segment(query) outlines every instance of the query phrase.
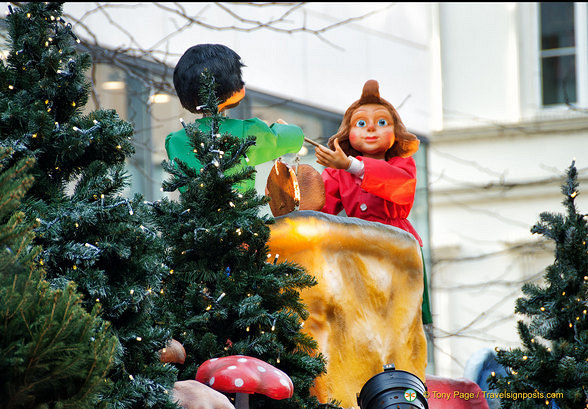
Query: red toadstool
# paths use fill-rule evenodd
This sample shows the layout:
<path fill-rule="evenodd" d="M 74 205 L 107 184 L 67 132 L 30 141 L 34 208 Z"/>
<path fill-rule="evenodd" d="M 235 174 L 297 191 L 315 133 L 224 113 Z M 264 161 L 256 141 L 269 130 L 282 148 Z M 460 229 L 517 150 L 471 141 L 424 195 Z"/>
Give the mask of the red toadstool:
<path fill-rule="evenodd" d="M 235 355 L 219 358 L 214 358 L 206 361 L 199 368 L 196 375 L 196 380 L 209 386 L 217 391 L 229 393 L 236 393 L 235 404 L 236 409 L 248 409 L 249 394 L 259 393 L 278 400 L 292 397 L 294 388 L 291 379 L 282 371 L 257 358 L 241 355 Z"/>

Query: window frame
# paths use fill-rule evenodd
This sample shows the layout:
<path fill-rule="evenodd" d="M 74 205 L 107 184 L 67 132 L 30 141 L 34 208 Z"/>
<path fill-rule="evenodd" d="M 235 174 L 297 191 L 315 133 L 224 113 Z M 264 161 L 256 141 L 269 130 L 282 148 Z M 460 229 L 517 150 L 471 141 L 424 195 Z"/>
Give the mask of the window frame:
<path fill-rule="evenodd" d="M 519 54 L 519 64 L 518 68 L 521 120 L 534 120 L 544 118 L 553 118 L 564 113 L 569 114 L 571 108 L 564 103 L 545 106 L 543 104 L 541 43 L 540 8 L 538 2 L 528 3 L 517 3 L 517 30 Z M 577 107 L 588 107 L 588 3 L 574 3 L 575 25 L 576 59 L 576 94 L 577 100 L 573 105 Z"/>
<path fill-rule="evenodd" d="M 574 2 L 574 22 L 575 46 L 543 51 L 541 48 L 541 14 L 540 3 L 534 3 L 534 8 L 533 13 L 536 19 L 535 38 L 536 62 L 538 71 L 536 101 L 540 110 L 548 111 L 566 109 L 569 109 L 565 102 L 557 104 L 543 105 L 542 65 L 544 56 L 562 56 L 574 54 L 575 58 L 576 94 L 576 101 L 570 103 L 571 105 L 584 107 L 588 106 L 588 7 L 586 3 Z M 520 29 L 525 30 L 524 25 Z"/>

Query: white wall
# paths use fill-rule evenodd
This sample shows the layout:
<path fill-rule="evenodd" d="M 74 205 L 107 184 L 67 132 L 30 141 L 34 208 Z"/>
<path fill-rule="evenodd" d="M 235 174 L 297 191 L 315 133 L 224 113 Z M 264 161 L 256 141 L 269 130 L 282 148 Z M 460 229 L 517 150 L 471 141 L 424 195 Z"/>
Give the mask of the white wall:
<path fill-rule="evenodd" d="M 467 125 L 485 125 L 498 122 L 509 122 L 517 120 L 519 116 L 518 83 L 518 48 L 516 38 L 516 6 L 512 3 L 439 3 L 441 47 L 441 55 L 443 66 L 443 128 Z"/>
<path fill-rule="evenodd" d="M 441 84 L 433 84 L 443 96 L 433 95 L 431 112 L 435 118 L 429 153 L 430 208 L 434 266 L 431 280 L 436 329 L 436 370 L 440 375 L 461 377 L 468 357 L 477 350 L 483 348 L 518 346 L 520 342 L 516 329 L 516 321 L 522 317 L 514 315 L 514 304 L 524 281 L 541 279 L 543 269 L 554 261 L 553 249 L 548 245 L 540 245 L 540 237 L 529 232 L 543 211 L 562 213 L 560 186 L 564 182 L 565 172 L 575 158 L 580 174 L 580 191 L 588 191 L 588 114 L 569 111 L 566 107 L 540 109 L 537 8 L 533 3 L 440 3 L 433 8 L 438 8 L 440 71 Z M 582 194 L 577 197 L 578 208 L 587 212 L 588 198 Z"/>

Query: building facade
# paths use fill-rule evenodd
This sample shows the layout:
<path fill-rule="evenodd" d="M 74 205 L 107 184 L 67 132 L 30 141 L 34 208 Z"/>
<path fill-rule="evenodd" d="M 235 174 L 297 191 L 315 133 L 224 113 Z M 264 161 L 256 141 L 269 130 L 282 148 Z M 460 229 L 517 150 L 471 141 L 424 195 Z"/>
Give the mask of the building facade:
<path fill-rule="evenodd" d="M 555 260 L 551 245 L 529 232 L 543 211 L 562 212 L 560 187 L 564 180 L 564 173 L 574 159 L 579 172 L 580 191 L 588 183 L 588 65 L 587 3 L 441 3 L 431 6 L 438 22 L 438 35 L 430 50 L 435 50 L 439 64 L 438 81 L 433 81 L 433 104 L 429 157 L 429 177 L 431 240 L 433 248 L 433 272 L 432 287 L 436 317 L 436 364 L 439 371 L 456 376 L 463 372 L 467 357 L 483 348 L 519 346 L 516 321 L 525 317 L 514 316 L 514 304 L 524 282 L 541 282 L 544 268 Z M 577 201 L 585 210 L 588 202 L 581 194 Z"/>

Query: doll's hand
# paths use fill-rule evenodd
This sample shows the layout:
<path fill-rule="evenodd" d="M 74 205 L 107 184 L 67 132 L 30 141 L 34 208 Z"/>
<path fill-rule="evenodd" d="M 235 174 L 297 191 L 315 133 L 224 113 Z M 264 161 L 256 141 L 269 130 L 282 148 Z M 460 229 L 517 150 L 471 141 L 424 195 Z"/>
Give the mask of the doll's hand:
<path fill-rule="evenodd" d="M 280 118 L 281 119 L 277 119 L 276 123 L 281 124 L 287 125 L 288 123 L 284 121 L 284 120 Z"/>
<path fill-rule="evenodd" d="M 346 169 L 351 165 L 351 160 L 343 151 L 340 147 L 337 138 L 334 141 L 335 148 L 335 152 L 321 145 L 315 148 L 315 154 L 317 158 L 317 163 L 326 167 L 337 169 Z"/>

